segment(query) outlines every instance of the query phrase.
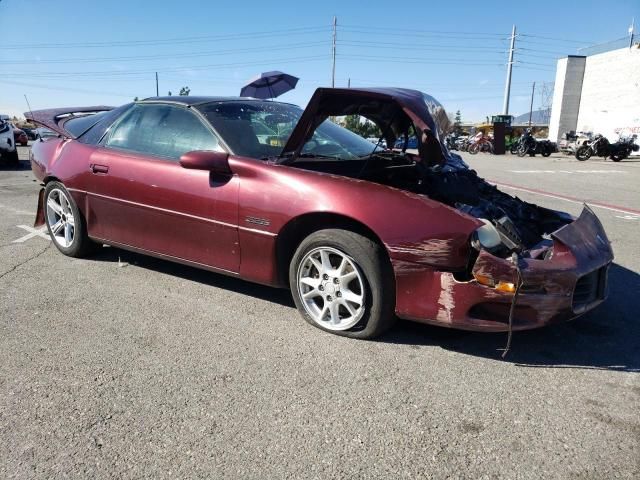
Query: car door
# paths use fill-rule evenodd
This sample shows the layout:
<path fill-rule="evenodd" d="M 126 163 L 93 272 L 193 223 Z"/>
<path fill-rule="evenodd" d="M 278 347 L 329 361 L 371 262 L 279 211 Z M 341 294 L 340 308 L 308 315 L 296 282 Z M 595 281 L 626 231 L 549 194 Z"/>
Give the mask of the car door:
<path fill-rule="evenodd" d="M 180 166 L 179 159 L 182 154 L 195 150 L 221 150 L 218 139 L 202 119 L 186 105 L 152 104 L 135 104 L 116 122 L 91 156 L 92 189 L 88 194 L 90 235 L 110 242 L 229 271 L 237 272 L 239 268 L 239 254 L 237 221 L 238 209 L 238 178 L 232 175 L 214 178 L 208 171 L 186 169 Z"/>

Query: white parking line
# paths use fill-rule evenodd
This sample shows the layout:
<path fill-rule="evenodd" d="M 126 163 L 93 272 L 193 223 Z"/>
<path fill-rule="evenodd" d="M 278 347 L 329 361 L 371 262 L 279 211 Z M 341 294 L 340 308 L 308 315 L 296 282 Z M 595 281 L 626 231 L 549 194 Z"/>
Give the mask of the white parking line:
<path fill-rule="evenodd" d="M 17 227 L 27 231 L 29 233 L 18 239 L 13 241 L 12 243 L 22 243 L 30 239 L 35 237 L 39 237 L 50 241 L 51 239 L 47 230 L 46 226 L 37 229 L 24 225 L 17 225 Z"/>
<path fill-rule="evenodd" d="M 495 180 L 487 180 L 491 183 L 501 188 L 505 188 L 529 193 L 566 201 L 571 203 L 580 204 L 587 203 L 589 206 L 612 211 L 624 214 L 628 216 L 640 216 L 639 210 L 627 209 L 613 205 L 587 200 L 583 200 L 563 195 L 543 191 L 535 189 L 517 186 L 494 181 Z"/>
<path fill-rule="evenodd" d="M 0 204 L 0 209 L 6 210 L 13 213 L 23 215 L 27 215 L 31 216 L 34 215 L 34 212 L 30 212 L 18 209 L 2 204 Z"/>

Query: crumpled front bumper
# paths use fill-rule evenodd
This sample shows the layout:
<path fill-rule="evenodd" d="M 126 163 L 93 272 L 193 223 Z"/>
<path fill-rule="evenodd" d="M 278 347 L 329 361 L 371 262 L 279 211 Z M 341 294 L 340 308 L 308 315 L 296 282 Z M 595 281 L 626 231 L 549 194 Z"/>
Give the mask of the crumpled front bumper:
<path fill-rule="evenodd" d="M 553 233 L 553 251 L 544 258 L 519 258 L 519 266 L 523 283 L 516 302 L 513 321 L 513 330 L 530 329 L 573 318 L 594 308 L 606 299 L 608 268 L 614 257 L 609 241 L 599 220 L 590 208 L 586 206 L 576 220 Z M 468 281 L 457 281 L 453 273 L 394 264 L 397 286 L 396 313 L 401 318 L 467 330 L 504 331 L 508 330 L 509 312 L 514 294 L 480 284 L 475 279 Z M 496 284 L 501 281 L 517 283 L 516 265 L 509 259 L 498 258 L 485 251 L 481 251 L 472 269 L 473 275 L 493 278 Z"/>

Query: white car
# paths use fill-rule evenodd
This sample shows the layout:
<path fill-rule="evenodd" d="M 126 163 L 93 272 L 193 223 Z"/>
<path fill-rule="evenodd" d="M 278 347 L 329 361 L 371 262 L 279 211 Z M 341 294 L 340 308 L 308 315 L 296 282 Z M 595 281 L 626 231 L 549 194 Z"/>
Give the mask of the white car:
<path fill-rule="evenodd" d="M 5 115 L 0 115 L 0 164 L 18 165 L 19 163 L 18 153 L 15 145 L 13 129 L 9 121 L 9 117 Z"/>

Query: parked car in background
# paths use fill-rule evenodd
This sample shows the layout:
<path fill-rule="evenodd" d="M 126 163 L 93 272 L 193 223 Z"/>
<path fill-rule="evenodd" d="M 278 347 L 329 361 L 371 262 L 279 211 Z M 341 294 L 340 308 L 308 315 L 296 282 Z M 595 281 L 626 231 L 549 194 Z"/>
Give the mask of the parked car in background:
<path fill-rule="evenodd" d="M 442 143 L 451 124 L 442 105 L 426 93 L 407 89 L 319 89 L 314 93 L 305 110 L 277 101 L 222 97 L 157 97 L 121 106 L 36 111 L 26 117 L 55 131 L 62 137 L 33 142 L 30 161 L 35 178 L 42 183 L 35 225 L 46 225 L 55 246 L 63 254 L 77 258 L 108 244 L 271 286 L 289 288 L 301 316 L 312 325 L 329 332 L 354 338 L 373 338 L 391 328 L 397 318 L 468 330 L 505 331 L 529 329 L 577 317 L 602 303 L 606 295 L 607 273 L 614 256 L 605 232 L 596 215 L 586 206 L 578 218 L 514 198 L 482 179 Z M 415 132 L 416 151 L 378 149 L 361 137 L 327 119 L 365 111 L 391 145 Z M 272 115 L 278 115 L 279 140 L 259 139 L 254 127 Z"/>
<path fill-rule="evenodd" d="M 377 137 L 370 137 L 366 138 L 366 140 L 375 145 L 377 145 L 382 148 L 385 149 L 387 148 L 386 140 L 385 139 L 381 139 Z"/>
<path fill-rule="evenodd" d="M 19 144 L 22 146 L 27 146 L 28 144 L 28 137 L 24 130 L 21 129 L 17 127 L 13 124 L 11 124 L 13 130 L 15 145 Z"/>
<path fill-rule="evenodd" d="M 23 131 L 24 131 L 28 138 L 28 140 L 34 140 L 37 138 L 36 133 L 34 128 L 22 127 L 21 127 Z"/>
<path fill-rule="evenodd" d="M 405 144 L 406 144 L 406 148 L 410 149 L 414 149 L 418 148 L 418 141 L 417 137 L 411 135 L 408 139 L 404 138 L 399 138 L 395 141 L 394 146 L 395 149 L 401 149 L 405 148 Z"/>
<path fill-rule="evenodd" d="M 36 138 L 39 139 L 45 139 L 53 137 L 57 137 L 60 135 L 59 134 L 47 128 L 39 127 L 35 129 Z"/>
<path fill-rule="evenodd" d="M 575 155 L 578 148 L 584 145 L 593 140 L 593 132 L 579 132 L 571 131 L 565 133 L 560 140 L 557 146 L 557 150 L 567 155 Z"/>
<path fill-rule="evenodd" d="M 18 153 L 16 149 L 15 141 L 12 127 L 7 116 L 2 115 L 0 118 L 0 164 L 10 165 L 14 166 L 19 164 L 19 160 Z"/>

